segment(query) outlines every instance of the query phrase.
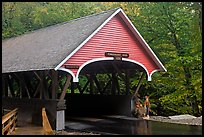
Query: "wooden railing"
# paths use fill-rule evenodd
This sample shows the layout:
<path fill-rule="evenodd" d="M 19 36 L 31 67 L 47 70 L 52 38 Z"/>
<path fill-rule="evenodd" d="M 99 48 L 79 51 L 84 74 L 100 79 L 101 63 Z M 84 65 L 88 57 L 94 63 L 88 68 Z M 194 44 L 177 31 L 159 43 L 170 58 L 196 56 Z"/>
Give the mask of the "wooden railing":
<path fill-rule="evenodd" d="M 51 135 L 55 134 L 54 130 L 52 130 L 52 128 L 50 124 L 46 113 L 45 108 L 42 108 L 42 118 L 43 122 L 42 120 L 43 125 L 43 129 L 45 134 L 47 135 Z"/>
<path fill-rule="evenodd" d="M 17 111 L 18 109 L 17 108 L 13 110 L 6 114 L 2 117 L 2 135 L 8 135 L 12 133 L 15 129 L 17 122 Z"/>

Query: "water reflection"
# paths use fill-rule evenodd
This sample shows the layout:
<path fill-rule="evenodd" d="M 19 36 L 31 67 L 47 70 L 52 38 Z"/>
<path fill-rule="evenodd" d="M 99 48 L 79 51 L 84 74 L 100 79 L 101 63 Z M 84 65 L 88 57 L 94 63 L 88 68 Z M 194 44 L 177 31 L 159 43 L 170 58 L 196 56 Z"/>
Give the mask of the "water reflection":
<path fill-rule="evenodd" d="M 106 118 L 105 119 L 101 119 L 96 121 L 86 119 L 74 121 L 76 126 L 71 125 L 71 120 L 69 120 L 66 124 L 66 128 L 72 129 L 76 129 L 77 126 L 77 130 L 84 130 L 94 132 L 99 132 L 105 134 L 110 134 L 129 135 L 202 135 L 202 126 L 194 126 L 179 124 L 170 123 L 153 121 L 140 119 L 134 120 L 132 120 L 110 119 Z M 79 128 L 83 126 L 83 129 Z"/>
<path fill-rule="evenodd" d="M 151 129 L 151 123 L 147 122 L 149 121 L 143 120 L 137 120 L 139 121 L 132 122 L 131 127 L 131 134 L 134 135 L 151 135 L 152 134 Z"/>
<path fill-rule="evenodd" d="M 145 121 L 137 121 L 133 126 L 133 130 L 135 127 L 135 131 L 133 131 L 133 134 L 144 135 L 202 135 L 202 126 L 196 126 L 190 125 L 178 124 L 172 123 L 160 122 L 144 120 Z M 136 127 L 137 126 L 139 127 Z"/>

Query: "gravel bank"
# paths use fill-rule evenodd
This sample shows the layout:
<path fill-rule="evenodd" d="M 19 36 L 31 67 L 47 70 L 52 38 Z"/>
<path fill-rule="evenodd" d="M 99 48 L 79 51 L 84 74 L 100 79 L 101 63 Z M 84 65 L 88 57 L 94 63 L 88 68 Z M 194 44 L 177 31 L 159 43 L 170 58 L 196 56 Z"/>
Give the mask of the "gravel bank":
<path fill-rule="evenodd" d="M 55 134 L 58 135 L 99 135 L 101 134 L 97 134 L 92 132 L 85 132 L 79 131 L 75 131 L 69 130 L 71 131 L 59 131 Z"/>
<path fill-rule="evenodd" d="M 172 119 L 168 117 L 160 116 L 150 116 L 149 120 L 157 121 L 164 122 L 174 123 L 181 124 L 194 125 L 198 125 L 202 126 L 202 116 L 200 117 L 192 118 L 188 118 L 184 119 L 186 118 L 180 119 Z"/>

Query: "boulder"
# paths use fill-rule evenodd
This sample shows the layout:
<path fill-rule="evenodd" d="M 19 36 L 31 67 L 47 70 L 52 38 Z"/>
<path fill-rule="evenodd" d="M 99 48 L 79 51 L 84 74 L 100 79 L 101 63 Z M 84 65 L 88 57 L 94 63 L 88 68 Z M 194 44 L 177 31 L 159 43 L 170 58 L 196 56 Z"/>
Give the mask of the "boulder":
<path fill-rule="evenodd" d="M 197 117 L 187 114 L 183 114 L 185 115 L 181 115 L 169 116 L 170 119 L 174 120 L 187 119 L 192 119 L 197 118 Z"/>

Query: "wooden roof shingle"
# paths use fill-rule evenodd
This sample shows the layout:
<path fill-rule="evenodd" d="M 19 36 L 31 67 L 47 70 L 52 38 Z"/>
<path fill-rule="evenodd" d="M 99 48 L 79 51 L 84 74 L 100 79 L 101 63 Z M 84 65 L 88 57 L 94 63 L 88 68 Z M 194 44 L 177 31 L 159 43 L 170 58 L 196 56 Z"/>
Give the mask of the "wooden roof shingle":
<path fill-rule="evenodd" d="M 2 73 L 18 72 L 23 71 L 42 70 L 53 69 L 65 58 L 74 50 L 90 35 L 108 18 L 115 12 L 119 8 L 110 10 L 97 14 L 95 14 L 80 18 L 70 21 L 51 26 L 37 30 L 24 35 L 8 39 L 2 41 Z"/>

